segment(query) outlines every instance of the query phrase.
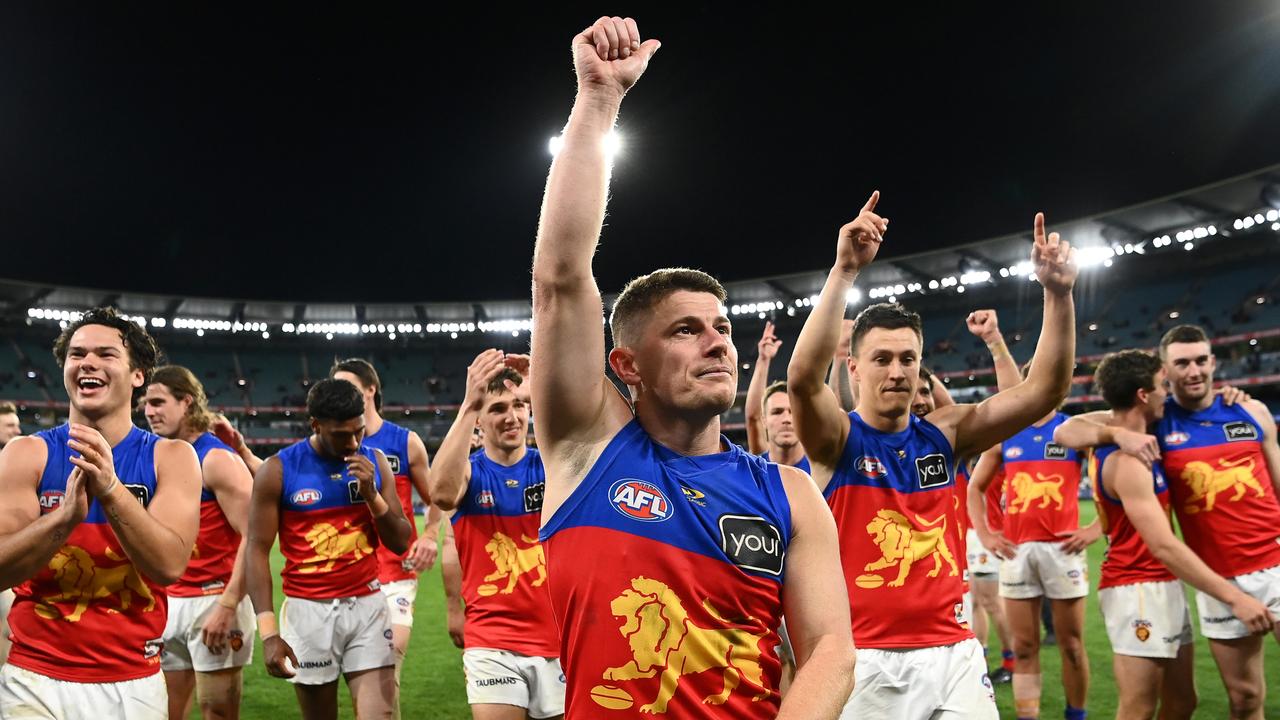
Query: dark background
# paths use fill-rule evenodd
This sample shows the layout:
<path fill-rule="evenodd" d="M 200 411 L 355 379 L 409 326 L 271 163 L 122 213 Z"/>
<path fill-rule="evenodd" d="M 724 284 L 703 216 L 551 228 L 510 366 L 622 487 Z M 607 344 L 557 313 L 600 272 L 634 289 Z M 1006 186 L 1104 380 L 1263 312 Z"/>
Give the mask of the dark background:
<path fill-rule="evenodd" d="M 602 12 L 636 14 L 643 35 L 664 41 L 649 70 L 625 102 L 619 126 L 628 144 L 616 167 L 610 214 L 597 267 L 603 290 L 615 290 L 631 276 L 664 264 L 697 265 L 729 280 L 818 268 L 830 262 L 836 230 L 878 186 L 893 224 L 883 255 L 890 257 L 1026 229 L 1037 209 L 1060 221 L 1158 197 L 1280 161 L 1280 4 L 1257 2 L 1081 3 L 1046 9 L 974 4 L 910 13 L 863 3 L 842 15 L 788 4 L 786 13 L 699 4 L 653 11 L 597 6 L 500 12 L 496 5 L 471 3 L 469 8 L 358 4 L 338 8 L 68 3 L 5 4 L 0 17 L 0 277 L 119 290 L 290 300 L 385 301 L 524 298 L 541 194 L 549 159 L 547 143 L 566 119 L 575 88 L 568 47 L 572 37 Z"/>

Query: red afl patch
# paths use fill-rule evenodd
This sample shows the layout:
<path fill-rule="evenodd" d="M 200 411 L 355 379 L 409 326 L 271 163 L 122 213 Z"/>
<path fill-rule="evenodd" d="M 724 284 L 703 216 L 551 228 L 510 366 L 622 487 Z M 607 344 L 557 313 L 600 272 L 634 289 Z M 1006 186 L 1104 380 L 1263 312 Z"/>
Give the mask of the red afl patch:
<path fill-rule="evenodd" d="M 668 499 L 660 489 L 652 483 L 637 479 L 627 478 L 615 482 L 610 490 L 610 499 L 613 506 L 626 517 L 643 522 L 658 522 L 667 520 L 671 516 L 673 508 Z"/>
<path fill-rule="evenodd" d="M 59 507 L 64 497 L 64 492 L 55 490 L 49 490 L 40 494 L 39 501 L 42 512 L 54 510 Z"/>
<path fill-rule="evenodd" d="M 1190 436 L 1188 433 L 1180 431 L 1176 431 L 1168 433 L 1164 436 L 1164 440 L 1167 445 L 1180 445 L 1185 443 L 1190 440 Z"/>
<path fill-rule="evenodd" d="M 294 505 L 307 506 L 314 504 L 320 501 L 322 497 L 321 491 L 307 488 L 298 491 L 292 496 L 291 501 Z"/>
<path fill-rule="evenodd" d="M 877 458 L 868 456 L 862 456 L 855 464 L 857 470 L 866 477 L 873 479 L 883 477 L 887 474 L 885 467 L 881 461 Z"/>

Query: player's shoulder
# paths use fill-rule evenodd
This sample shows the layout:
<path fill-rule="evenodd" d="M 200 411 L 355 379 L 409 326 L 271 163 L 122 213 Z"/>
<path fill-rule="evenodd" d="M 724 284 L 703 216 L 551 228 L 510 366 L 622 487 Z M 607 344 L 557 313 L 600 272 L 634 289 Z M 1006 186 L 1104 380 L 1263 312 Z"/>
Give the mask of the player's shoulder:
<path fill-rule="evenodd" d="M 1275 422 L 1274 417 L 1266 404 L 1262 401 L 1256 398 L 1252 398 L 1240 404 L 1242 408 L 1254 418 L 1262 427 L 1266 428 L 1275 426 Z"/>
<path fill-rule="evenodd" d="M 23 468 L 34 467 L 42 468 L 47 459 L 49 450 L 48 445 L 44 438 L 38 435 L 18 436 L 9 441 L 0 452 L 0 457 L 3 457 L 6 464 L 10 469 L 19 471 Z"/>

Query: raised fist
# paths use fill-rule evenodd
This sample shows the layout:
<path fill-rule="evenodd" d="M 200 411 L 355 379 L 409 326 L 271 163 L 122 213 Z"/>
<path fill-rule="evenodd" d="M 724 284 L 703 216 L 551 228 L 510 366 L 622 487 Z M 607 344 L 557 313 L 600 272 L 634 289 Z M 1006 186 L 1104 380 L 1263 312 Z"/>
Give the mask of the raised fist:
<path fill-rule="evenodd" d="M 573 43 L 574 64 L 580 91 L 603 90 L 616 94 L 619 99 L 636 83 L 647 67 L 649 61 L 660 46 L 656 39 L 642 40 L 636 23 L 632 18 L 602 17 L 575 37 Z"/>
<path fill-rule="evenodd" d="M 758 360 L 772 360 L 776 355 L 782 342 L 774 335 L 774 326 L 772 322 L 766 322 L 765 328 L 761 338 L 758 344 Z"/>
<path fill-rule="evenodd" d="M 985 342 L 989 342 L 1000 335 L 996 310 L 990 309 L 981 309 L 970 313 L 966 320 L 968 331 Z"/>

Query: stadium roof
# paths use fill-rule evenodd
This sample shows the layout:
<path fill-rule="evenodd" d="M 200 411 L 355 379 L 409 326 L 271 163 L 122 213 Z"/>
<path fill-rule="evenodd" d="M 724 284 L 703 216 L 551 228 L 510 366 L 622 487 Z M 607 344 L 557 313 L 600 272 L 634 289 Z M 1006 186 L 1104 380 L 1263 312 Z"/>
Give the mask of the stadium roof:
<path fill-rule="evenodd" d="M 531 309 L 528 298 L 493 299 L 485 302 L 361 304 L 265 302 L 136 293 L 34 284 L 13 279 L 0 281 L 0 316 L 7 322 L 56 320 L 76 311 L 99 305 L 114 305 L 126 314 L 148 320 L 156 327 L 222 330 L 253 323 L 248 329 L 293 332 L 310 325 L 343 325 L 342 334 L 363 334 L 365 326 L 385 326 L 380 332 L 422 333 L 495 329 L 527 332 Z M 1170 252 L 1209 252 L 1243 234 L 1280 232 L 1280 165 L 1273 166 L 1166 197 L 1050 226 L 1079 249 L 1087 265 L 1109 265 L 1113 257 Z M 856 283 L 864 298 L 955 292 L 966 284 L 998 282 L 1005 276 L 1025 276 L 1030 234 L 1030 221 L 1026 232 L 961 245 L 945 246 L 930 251 L 875 262 Z M 752 313 L 759 307 L 801 306 L 821 289 L 828 269 L 820 268 L 808 272 L 726 283 L 734 314 Z M 308 332 L 328 332 L 322 327 L 308 327 Z"/>

